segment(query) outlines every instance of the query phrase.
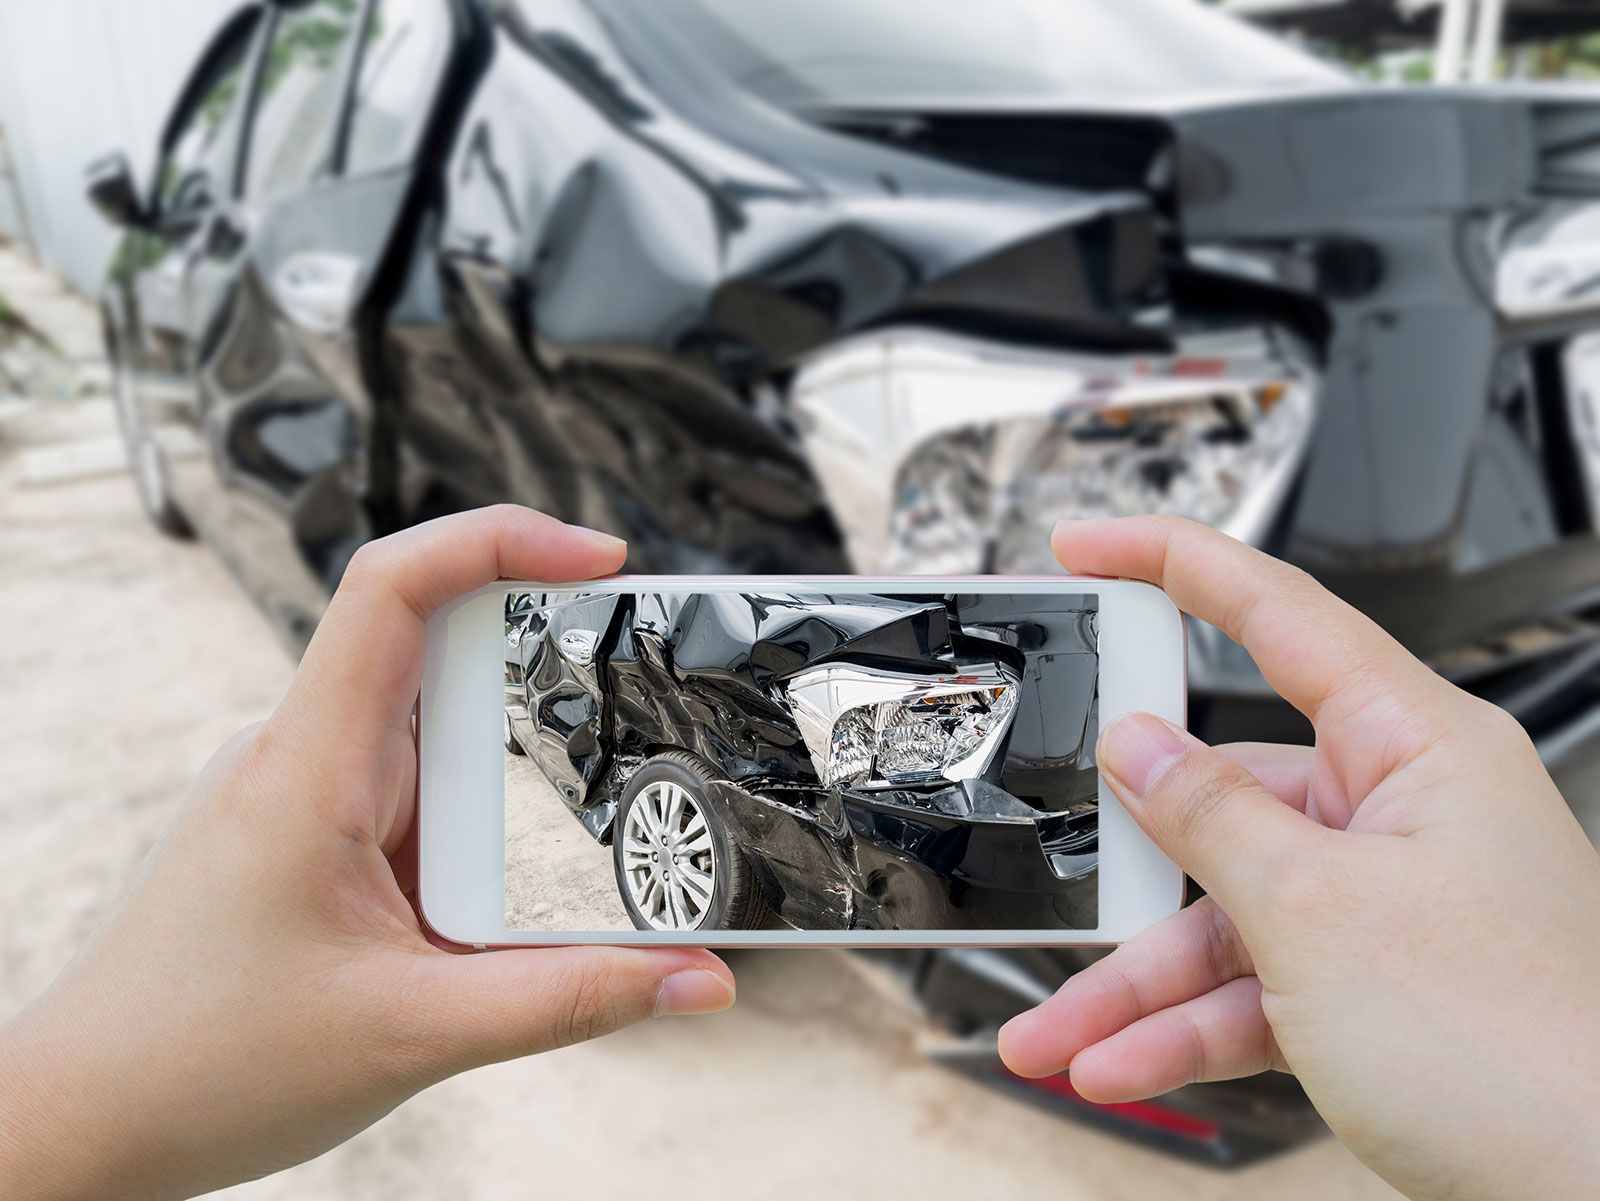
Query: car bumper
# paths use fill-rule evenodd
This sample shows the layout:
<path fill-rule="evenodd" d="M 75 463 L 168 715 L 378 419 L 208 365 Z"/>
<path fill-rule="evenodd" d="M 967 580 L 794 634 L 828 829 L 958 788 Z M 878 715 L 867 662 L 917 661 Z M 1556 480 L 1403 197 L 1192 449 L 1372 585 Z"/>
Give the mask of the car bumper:
<path fill-rule="evenodd" d="M 1008 794 L 970 782 L 934 792 L 837 790 L 810 794 L 811 804 L 797 804 L 730 784 L 718 786 L 716 798 L 740 845 L 754 849 L 769 903 L 780 916 L 799 927 L 922 931 L 1093 929 L 1098 923 L 1097 843 L 1092 822 L 1072 832 L 1059 817 L 992 812 L 997 802 L 1019 812 L 1027 807 Z"/>

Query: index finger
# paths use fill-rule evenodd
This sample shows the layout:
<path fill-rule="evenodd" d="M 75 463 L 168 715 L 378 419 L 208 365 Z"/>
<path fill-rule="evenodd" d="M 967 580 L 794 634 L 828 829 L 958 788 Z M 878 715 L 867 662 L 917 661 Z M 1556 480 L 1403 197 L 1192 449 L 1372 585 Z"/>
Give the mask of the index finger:
<path fill-rule="evenodd" d="M 355 555 L 305 654 L 288 699 L 321 730 L 339 730 L 364 745 L 386 728 L 410 729 L 411 711 L 420 687 L 425 651 L 425 623 L 434 611 L 451 599 L 503 578 L 561 582 L 585 580 L 615 573 L 623 564 L 627 544 L 609 535 L 566 524 L 528 508 L 500 505 L 436 519 L 365 545 Z"/>
<path fill-rule="evenodd" d="M 1160 586 L 1182 610 L 1220 629 L 1249 652 L 1273 689 L 1314 722 L 1325 701 L 1338 692 L 1355 699 L 1411 685 L 1426 687 L 1438 679 L 1377 624 L 1330 593 L 1306 573 L 1199 523 L 1172 517 L 1142 516 L 1088 521 L 1064 521 L 1055 528 L 1051 543 L 1059 560 L 1072 572 L 1143 580 Z"/>

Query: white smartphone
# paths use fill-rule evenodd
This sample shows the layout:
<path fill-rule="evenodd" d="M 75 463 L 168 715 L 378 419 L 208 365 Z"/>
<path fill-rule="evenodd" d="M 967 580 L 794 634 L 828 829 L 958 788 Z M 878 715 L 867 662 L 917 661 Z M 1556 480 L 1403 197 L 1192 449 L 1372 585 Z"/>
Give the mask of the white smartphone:
<path fill-rule="evenodd" d="M 1142 582 L 1070 577 L 622 577 L 576 585 L 498 584 L 453 602 L 430 620 L 420 710 L 419 905 L 434 932 L 461 945 L 921 946 L 1118 943 L 1182 905 L 1184 879 L 1117 803 L 1094 766 L 1098 730 L 1121 713 L 1143 710 L 1182 723 L 1186 698 L 1184 621 L 1163 592 Z"/>

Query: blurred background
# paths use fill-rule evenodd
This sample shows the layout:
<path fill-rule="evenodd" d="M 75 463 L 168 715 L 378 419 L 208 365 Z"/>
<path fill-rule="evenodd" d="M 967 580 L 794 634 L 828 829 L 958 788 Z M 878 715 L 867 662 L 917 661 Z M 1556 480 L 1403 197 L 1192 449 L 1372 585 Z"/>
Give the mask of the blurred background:
<path fill-rule="evenodd" d="M 1044 571 L 1044 530 L 1066 515 L 1183 512 L 1307 567 L 1452 678 L 1522 719 L 1591 836 L 1600 835 L 1600 88 L 1600 6 L 1576 0 L 1014 0 L 979 6 L 886 0 L 323 0 L 251 4 L 230 0 L 0 0 L 0 764 L 0 1019 L 39 993 L 110 906 L 213 747 L 272 707 L 354 547 L 387 530 L 471 505 L 516 499 L 628 537 L 635 571 Z M 1092 953 L 966 951 L 908 954 L 744 953 L 733 1013 L 646 1029 L 442 1084 L 320 1161 L 228 1193 L 242 1197 L 482 1197 L 535 1187 L 609 1198 L 651 1187 L 706 1196 L 1001 1192 L 1089 1198 L 1367 1198 L 1393 1195 L 1332 1142 L 1287 1076 L 1187 1089 L 1145 1105 L 1091 1107 L 1062 1079 L 1011 1079 L 993 1054 L 998 1023 L 1049 992 Z M 1306 738 L 1237 646 L 1193 630 L 1191 721 L 1207 738 Z"/>

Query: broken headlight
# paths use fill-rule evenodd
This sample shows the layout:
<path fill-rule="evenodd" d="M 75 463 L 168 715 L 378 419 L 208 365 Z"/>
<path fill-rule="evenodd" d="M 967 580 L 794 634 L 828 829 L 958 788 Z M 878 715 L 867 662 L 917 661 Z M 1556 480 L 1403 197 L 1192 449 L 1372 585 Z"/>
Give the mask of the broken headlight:
<path fill-rule="evenodd" d="M 1302 459 L 1313 416 L 1312 376 L 1259 333 L 1219 335 L 1186 343 L 1175 356 L 1089 356 L 1024 351 L 919 331 L 899 331 L 832 350 L 798 373 L 791 396 L 813 466 L 844 529 L 857 570 L 901 574 L 1058 571 L 1049 547 L 1049 531 L 1059 519 L 1158 513 L 1185 515 L 1250 541 L 1260 538 L 1282 500 Z"/>
<path fill-rule="evenodd" d="M 1019 692 L 1016 674 L 998 664 L 981 664 L 931 678 L 836 663 L 803 672 L 787 682 L 787 694 L 804 742 L 823 784 L 879 788 L 976 778 L 988 766 L 1015 713 Z"/>

